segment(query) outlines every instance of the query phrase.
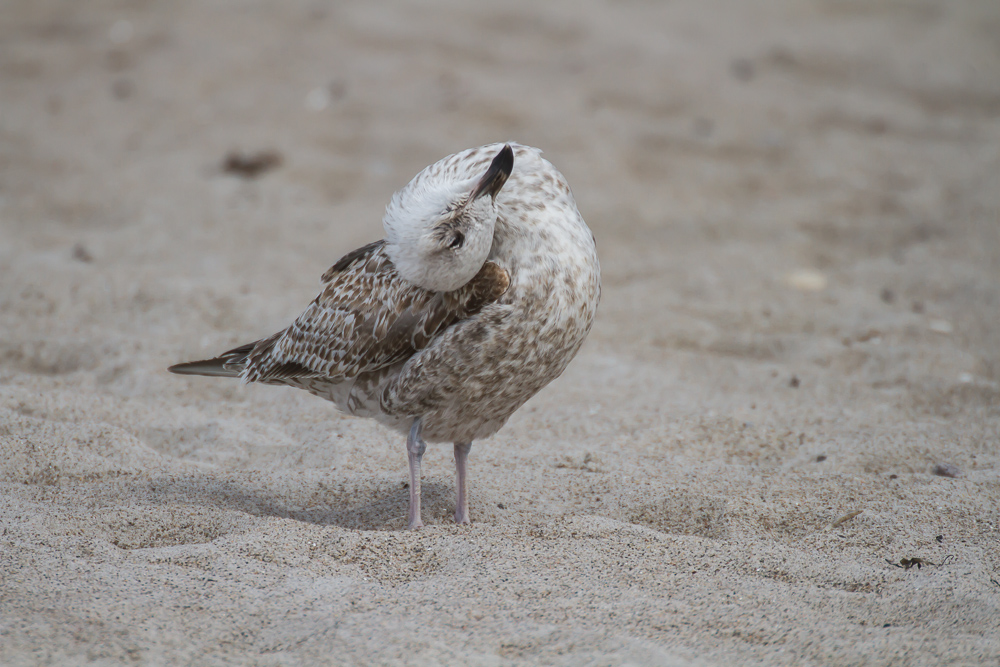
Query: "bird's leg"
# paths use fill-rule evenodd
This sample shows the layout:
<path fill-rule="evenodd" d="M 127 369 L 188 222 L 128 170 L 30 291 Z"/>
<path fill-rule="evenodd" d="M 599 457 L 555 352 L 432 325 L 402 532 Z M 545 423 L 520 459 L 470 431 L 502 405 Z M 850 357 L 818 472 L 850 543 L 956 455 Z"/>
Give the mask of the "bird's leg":
<path fill-rule="evenodd" d="M 421 462 L 426 446 L 421 436 L 421 418 L 416 418 L 413 423 L 407 439 L 407 446 L 410 480 L 410 487 L 408 527 L 412 530 L 422 528 L 423 524 L 421 518 L 421 470 Z"/>
<path fill-rule="evenodd" d="M 454 451 L 456 470 L 457 475 L 456 480 L 457 498 L 455 514 L 455 520 L 457 524 L 470 524 L 468 505 L 468 501 L 466 479 L 467 463 L 468 455 L 471 450 L 472 442 L 467 443 L 454 443 Z"/>

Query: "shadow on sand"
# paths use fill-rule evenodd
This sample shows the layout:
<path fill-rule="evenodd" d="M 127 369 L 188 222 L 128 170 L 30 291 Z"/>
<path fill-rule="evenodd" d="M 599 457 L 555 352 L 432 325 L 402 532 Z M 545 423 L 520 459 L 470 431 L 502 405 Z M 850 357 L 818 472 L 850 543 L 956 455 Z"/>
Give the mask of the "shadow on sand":
<path fill-rule="evenodd" d="M 405 530 L 409 499 L 408 482 L 386 477 L 374 479 L 370 476 L 350 475 L 339 477 L 335 473 L 309 471 L 298 478 L 287 475 L 276 477 L 256 472 L 195 473 L 152 477 L 144 484 L 138 481 L 130 485 L 137 502 L 163 504 L 190 504 L 216 507 L 257 516 L 272 516 L 321 525 L 333 525 L 352 530 Z M 450 522 L 454 508 L 454 484 L 431 478 L 422 480 L 422 517 L 426 525 Z"/>

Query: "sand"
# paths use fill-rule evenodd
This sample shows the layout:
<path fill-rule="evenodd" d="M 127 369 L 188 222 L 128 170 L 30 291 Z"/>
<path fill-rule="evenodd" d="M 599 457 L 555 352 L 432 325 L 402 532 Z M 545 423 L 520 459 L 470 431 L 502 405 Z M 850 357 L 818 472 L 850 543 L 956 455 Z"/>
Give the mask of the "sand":
<path fill-rule="evenodd" d="M 461 3 L 37 2 L 4 2 L 0 29 L 0 665 L 300 665 L 327 664 L 597 665 L 982 665 L 1000 663 L 1000 9 L 994 1 L 547 2 Z M 424 531 L 405 532 L 407 462 L 402 438 L 296 390 L 169 375 L 166 366 L 219 352 L 283 328 L 310 301 L 324 270 L 347 251 L 381 236 L 380 215 L 391 194 L 422 167 L 457 150 L 501 139 L 536 145 L 564 172 L 598 241 L 605 276 L 597 325 L 576 361 L 491 439 L 474 444 L 470 466 L 472 527 L 454 526 L 451 447 L 430 446 L 424 463 Z M 222 169 L 231 151 L 279 155 L 254 175 Z"/>

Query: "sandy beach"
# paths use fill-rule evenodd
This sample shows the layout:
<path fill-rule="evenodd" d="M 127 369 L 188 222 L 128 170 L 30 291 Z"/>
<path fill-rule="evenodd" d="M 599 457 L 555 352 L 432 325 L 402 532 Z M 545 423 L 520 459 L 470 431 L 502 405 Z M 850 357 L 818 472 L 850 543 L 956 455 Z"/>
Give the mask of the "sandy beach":
<path fill-rule="evenodd" d="M 1000 665 L 1000 5 L 994 0 L 786 0 L 689 2 L 327 3 L 318 2 L 8 2 L 0 13 L 0 661 L 1 665 Z M 403 438 L 298 390 L 168 374 L 173 363 L 204 358 L 283 329 L 316 295 L 321 274 L 343 254 L 382 236 L 381 216 L 390 196 L 424 166 L 464 148 L 507 139 L 538 147 L 566 175 L 602 256 L 603 295 L 594 330 L 566 373 L 527 403 L 496 436 L 474 444 L 469 464 L 472 526 L 455 526 L 452 447 L 429 445 L 423 468 L 424 530 L 406 532 L 407 464 Z"/>

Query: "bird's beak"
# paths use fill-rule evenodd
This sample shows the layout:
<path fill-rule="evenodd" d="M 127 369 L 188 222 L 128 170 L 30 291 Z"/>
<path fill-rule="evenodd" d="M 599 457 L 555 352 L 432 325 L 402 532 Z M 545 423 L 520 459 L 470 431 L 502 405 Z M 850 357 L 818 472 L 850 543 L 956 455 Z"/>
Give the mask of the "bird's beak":
<path fill-rule="evenodd" d="M 484 175 L 477 184 L 471 194 L 470 201 L 486 195 L 495 198 L 506 182 L 512 171 L 514 156 L 510 145 L 505 145 L 495 157 Z"/>

